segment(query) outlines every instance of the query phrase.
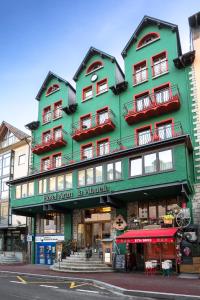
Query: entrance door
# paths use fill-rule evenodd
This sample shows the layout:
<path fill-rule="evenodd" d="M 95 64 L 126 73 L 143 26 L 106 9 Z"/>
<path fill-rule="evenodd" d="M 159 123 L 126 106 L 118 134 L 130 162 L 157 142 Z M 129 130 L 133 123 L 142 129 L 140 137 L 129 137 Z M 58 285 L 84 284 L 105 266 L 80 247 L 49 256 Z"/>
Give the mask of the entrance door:
<path fill-rule="evenodd" d="M 87 245 L 92 246 L 92 224 L 90 223 L 86 224 L 85 225 L 85 246 Z"/>
<path fill-rule="evenodd" d="M 136 244 L 136 262 L 137 270 L 144 270 L 144 244 L 140 243 L 138 244 Z"/>

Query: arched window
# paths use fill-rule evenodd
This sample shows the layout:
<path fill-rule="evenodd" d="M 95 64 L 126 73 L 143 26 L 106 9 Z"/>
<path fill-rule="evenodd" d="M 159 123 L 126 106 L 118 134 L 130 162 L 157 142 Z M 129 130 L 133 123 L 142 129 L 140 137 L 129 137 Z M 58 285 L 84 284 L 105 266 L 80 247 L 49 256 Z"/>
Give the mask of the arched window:
<path fill-rule="evenodd" d="M 140 48 L 160 38 L 160 35 L 158 33 L 154 32 L 151 32 L 147 34 L 143 37 L 142 37 L 138 43 L 137 48 Z"/>
<path fill-rule="evenodd" d="M 53 85 L 49 87 L 46 93 L 46 97 L 47 96 L 52 93 L 59 89 L 59 85 L 57 84 L 53 84 Z"/>
<path fill-rule="evenodd" d="M 88 74 L 102 67 L 103 65 L 104 64 L 100 61 L 96 61 L 92 63 L 88 68 L 86 72 L 86 74 Z"/>

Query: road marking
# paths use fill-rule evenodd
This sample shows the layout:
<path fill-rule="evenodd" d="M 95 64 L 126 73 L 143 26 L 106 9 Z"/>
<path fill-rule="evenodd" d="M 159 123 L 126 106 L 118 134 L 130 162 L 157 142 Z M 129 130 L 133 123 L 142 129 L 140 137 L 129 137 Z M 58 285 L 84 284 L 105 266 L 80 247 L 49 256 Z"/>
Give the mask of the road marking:
<path fill-rule="evenodd" d="M 17 276 L 17 277 L 20 281 L 21 283 L 26 284 L 27 284 L 27 281 L 22 278 L 21 276 Z"/>
<path fill-rule="evenodd" d="M 17 281 L 9 281 L 12 283 L 25 284 L 23 282 Z"/>
<path fill-rule="evenodd" d="M 100 293 L 98 291 L 94 291 L 81 289 L 77 289 L 76 291 L 85 292 L 98 294 Z"/>
<path fill-rule="evenodd" d="M 42 287 L 53 288 L 57 289 L 59 287 L 55 286 L 45 285 L 39 285 Z"/>
<path fill-rule="evenodd" d="M 88 285 L 92 285 L 89 283 L 84 283 L 76 285 L 76 283 L 75 282 L 71 282 L 70 286 L 68 287 L 71 289 L 78 287 Z"/>

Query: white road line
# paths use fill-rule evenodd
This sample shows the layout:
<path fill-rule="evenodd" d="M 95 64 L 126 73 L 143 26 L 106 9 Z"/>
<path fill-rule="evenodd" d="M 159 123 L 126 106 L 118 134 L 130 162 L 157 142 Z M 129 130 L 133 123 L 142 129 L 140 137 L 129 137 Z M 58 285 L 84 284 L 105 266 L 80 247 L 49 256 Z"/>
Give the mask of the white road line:
<path fill-rule="evenodd" d="M 59 287 L 55 286 L 45 285 L 39 285 L 42 287 L 53 288 L 57 289 Z"/>
<path fill-rule="evenodd" d="M 24 282 L 16 281 L 9 281 L 12 283 L 25 284 Z"/>
<path fill-rule="evenodd" d="M 94 291 L 81 289 L 76 289 L 76 291 L 85 292 L 98 294 L 100 293 L 98 291 Z"/>

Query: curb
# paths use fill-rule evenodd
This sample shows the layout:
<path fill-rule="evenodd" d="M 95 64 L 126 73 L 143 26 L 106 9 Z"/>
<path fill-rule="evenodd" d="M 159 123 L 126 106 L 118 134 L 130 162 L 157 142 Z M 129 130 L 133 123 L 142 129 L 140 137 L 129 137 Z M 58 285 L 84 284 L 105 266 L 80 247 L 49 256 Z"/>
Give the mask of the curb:
<path fill-rule="evenodd" d="M 128 297 L 135 296 L 147 298 L 165 299 L 176 300 L 190 300 L 194 299 L 195 300 L 199 299 L 200 300 L 200 296 L 190 295 L 181 294 L 169 293 L 163 293 L 150 291 L 134 290 L 130 290 L 126 289 L 107 283 L 94 279 L 83 278 L 54 275 L 50 275 L 42 274 L 43 275 L 32 273 L 21 272 L 11 271 L 4 271 L 0 270 L 0 273 L 14 274 L 18 274 L 23 275 L 36 277 L 37 276 L 42 277 L 55 278 L 60 279 L 58 278 L 64 279 L 71 280 L 69 281 L 75 280 L 88 282 L 97 284 L 102 287 L 109 289 L 114 293 L 120 295 L 126 296 Z"/>

